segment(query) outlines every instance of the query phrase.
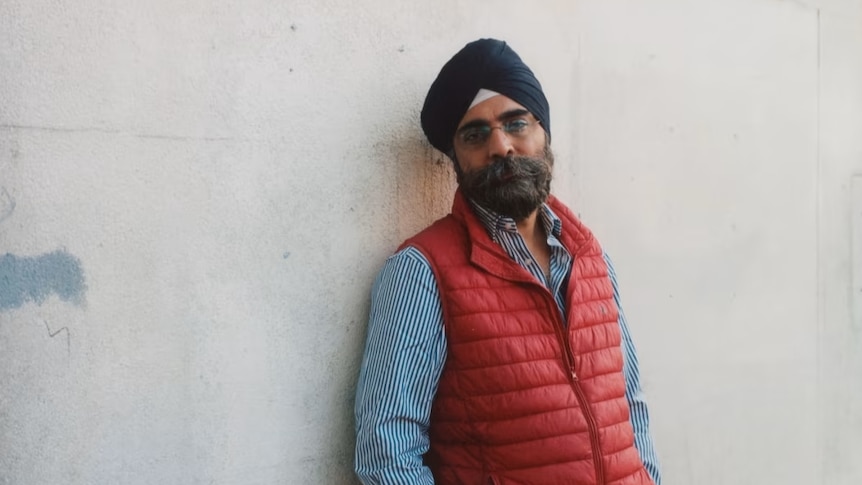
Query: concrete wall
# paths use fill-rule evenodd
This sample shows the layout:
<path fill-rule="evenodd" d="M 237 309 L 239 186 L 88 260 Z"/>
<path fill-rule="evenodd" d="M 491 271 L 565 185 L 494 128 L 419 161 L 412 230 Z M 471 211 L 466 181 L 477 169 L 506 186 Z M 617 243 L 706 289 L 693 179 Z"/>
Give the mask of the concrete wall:
<path fill-rule="evenodd" d="M 484 35 L 507 39 L 537 72 L 551 101 L 557 162 L 555 192 L 581 212 L 614 257 L 641 361 L 667 484 L 856 484 L 862 482 L 862 335 L 862 183 L 852 183 L 862 164 L 862 1 L 701 0 L 526 2 L 165 1 L 135 2 L 3 0 L 0 11 L 0 484 L 186 483 L 195 484 L 352 484 L 352 399 L 364 337 L 370 284 L 382 261 L 400 241 L 447 211 L 454 182 L 447 162 L 423 141 L 417 117 L 425 91 L 442 64 L 464 43 Z"/>

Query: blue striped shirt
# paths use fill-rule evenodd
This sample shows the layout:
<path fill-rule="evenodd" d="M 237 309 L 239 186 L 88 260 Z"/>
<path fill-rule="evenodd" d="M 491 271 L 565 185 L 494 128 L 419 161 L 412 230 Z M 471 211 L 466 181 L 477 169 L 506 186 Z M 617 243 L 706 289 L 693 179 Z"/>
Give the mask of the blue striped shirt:
<path fill-rule="evenodd" d="M 423 464 L 422 456 L 429 450 L 428 431 L 432 404 L 447 352 L 441 302 L 433 273 L 426 258 L 415 248 L 407 247 L 389 258 L 374 283 L 366 347 L 358 384 L 355 407 L 356 431 L 355 470 L 363 484 L 434 484 L 433 475 Z M 473 209 L 494 241 L 502 246 L 511 257 L 529 271 L 554 294 L 559 310 L 565 315 L 563 283 L 572 266 L 572 257 L 559 240 L 563 222 L 544 204 L 539 213 L 539 222 L 543 224 L 551 251 L 550 274 L 546 275 L 527 247 L 513 219 L 501 216 L 473 204 Z M 649 415 L 640 385 L 638 360 L 621 305 L 615 271 L 609 258 L 605 255 L 619 313 L 627 396 L 631 420 L 635 433 L 635 444 L 646 469 L 657 485 L 661 483 L 660 469 L 649 429 Z"/>

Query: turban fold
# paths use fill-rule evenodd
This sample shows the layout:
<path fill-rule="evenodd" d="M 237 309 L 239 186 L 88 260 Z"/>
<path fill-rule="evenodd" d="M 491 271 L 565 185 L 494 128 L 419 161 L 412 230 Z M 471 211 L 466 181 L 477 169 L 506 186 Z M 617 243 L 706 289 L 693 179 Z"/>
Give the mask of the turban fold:
<path fill-rule="evenodd" d="M 540 84 L 530 69 L 505 42 L 493 39 L 481 39 L 468 44 L 444 65 L 428 92 L 421 113 L 421 125 L 430 143 L 439 150 L 448 154 L 452 148 L 453 139 L 459 123 L 481 88 L 502 94 L 523 106 L 541 121 L 541 125 L 550 136 L 549 106 Z"/>

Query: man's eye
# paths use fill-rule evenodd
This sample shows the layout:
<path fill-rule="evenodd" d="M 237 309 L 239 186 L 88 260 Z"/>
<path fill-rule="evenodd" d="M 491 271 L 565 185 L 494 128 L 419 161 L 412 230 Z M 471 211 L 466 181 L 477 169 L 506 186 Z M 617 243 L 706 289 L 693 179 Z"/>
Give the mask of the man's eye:
<path fill-rule="evenodd" d="M 462 132 L 461 137 L 463 142 L 467 144 L 473 144 L 480 143 L 483 139 L 483 134 L 482 130 L 476 129 L 472 129 Z"/>
<path fill-rule="evenodd" d="M 529 122 L 524 119 L 515 119 L 509 121 L 505 124 L 507 132 L 512 133 L 518 133 L 522 132 L 529 126 Z"/>

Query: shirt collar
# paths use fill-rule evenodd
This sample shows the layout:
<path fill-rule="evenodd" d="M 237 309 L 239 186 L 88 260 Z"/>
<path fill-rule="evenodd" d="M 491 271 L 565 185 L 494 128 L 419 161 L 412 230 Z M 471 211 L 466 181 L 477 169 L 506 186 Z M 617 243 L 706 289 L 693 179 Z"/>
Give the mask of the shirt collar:
<path fill-rule="evenodd" d="M 499 242 L 499 234 L 504 232 L 513 233 L 517 233 L 517 226 L 515 220 L 510 217 L 498 214 L 482 206 L 470 199 L 468 199 L 471 206 L 474 212 L 493 241 Z M 562 226 L 562 221 L 550 208 L 545 202 L 540 206 L 538 214 L 539 223 L 542 224 L 546 234 L 559 238 L 561 234 Z"/>

